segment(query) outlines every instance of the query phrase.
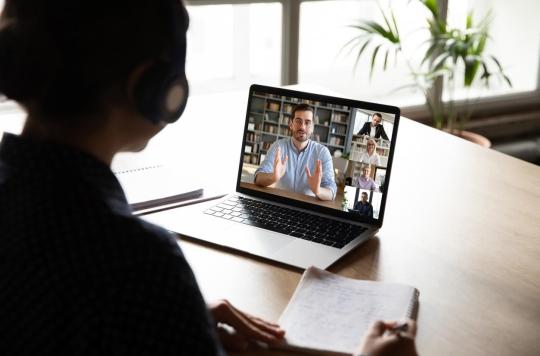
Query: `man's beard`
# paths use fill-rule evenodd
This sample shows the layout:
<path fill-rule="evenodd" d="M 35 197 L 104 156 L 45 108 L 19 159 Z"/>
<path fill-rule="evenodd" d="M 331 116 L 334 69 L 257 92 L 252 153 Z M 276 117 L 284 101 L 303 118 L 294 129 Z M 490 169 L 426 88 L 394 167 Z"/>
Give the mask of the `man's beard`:
<path fill-rule="evenodd" d="M 293 135 L 294 139 L 300 142 L 304 142 L 308 140 L 309 136 L 307 132 L 302 130 L 296 130 Z M 303 132 L 303 134 L 299 134 L 302 132 Z"/>

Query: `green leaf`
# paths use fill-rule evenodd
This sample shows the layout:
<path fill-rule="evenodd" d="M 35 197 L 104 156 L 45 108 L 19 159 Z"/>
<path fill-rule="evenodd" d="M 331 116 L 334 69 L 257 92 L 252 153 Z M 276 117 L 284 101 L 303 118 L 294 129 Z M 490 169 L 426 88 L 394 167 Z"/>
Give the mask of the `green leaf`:
<path fill-rule="evenodd" d="M 476 74 L 481 63 L 482 64 L 485 73 L 487 71 L 487 67 L 484 62 L 478 59 L 477 57 L 473 56 L 467 56 L 464 60 L 465 65 L 464 82 L 464 86 L 469 88 L 472 84 L 476 76 Z"/>
<path fill-rule="evenodd" d="M 485 46 L 487 38 L 487 36 L 484 36 L 480 37 L 477 44 L 474 48 L 474 53 L 479 55 L 483 53 Z"/>
<path fill-rule="evenodd" d="M 426 79 L 432 81 L 439 77 L 441 77 L 447 74 L 448 74 L 449 70 L 448 68 L 442 68 L 434 71 L 430 71 L 424 74 L 423 74 Z"/>
<path fill-rule="evenodd" d="M 384 58 L 383 71 L 386 71 L 387 67 L 387 63 L 389 55 L 390 50 L 388 48 L 387 50 Z"/>
<path fill-rule="evenodd" d="M 384 20 L 388 28 L 388 32 L 392 33 L 392 35 L 394 31 L 393 30 L 388 19 L 381 6 L 380 2 L 377 2 L 379 9 Z"/>
<path fill-rule="evenodd" d="M 394 31 L 398 40 L 399 44 L 400 42 L 400 38 L 399 31 L 397 25 L 396 19 L 393 11 L 391 9 L 390 11 L 391 15 L 393 24 L 394 26 Z"/>
<path fill-rule="evenodd" d="M 512 89 L 512 85 L 511 81 L 507 75 L 503 75 L 504 80 L 508 83 L 508 84 Z"/>
<path fill-rule="evenodd" d="M 394 44 L 400 44 L 398 35 L 393 33 L 391 29 L 387 30 L 379 24 L 373 21 L 363 21 L 358 24 L 347 26 L 353 28 L 358 29 L 365 32 L 370 35 L 382 38 Z"/>
<path fill-rule="evenodd" d="M 484 63 L 486 62 L 482 62 L 483 72 L 482 76 L 481 74 L 481 79 L 484 79 L 485 86 L 489 88 L 489 80 L 491 76 L 491 74 L 488 69 L 486 64 Z"/>
<path fill-rule="evenodd" d="M 371 22 L 366 23 L 367 26 L 372 28 L 374 32 L 378 34 L 392 43 L 396 43 L 399 41 L 398 40 L 394 34 L 390 31 L 386 30 L 384 27 L 379 24 L 375 22 L 371 21 Z"/>
<path fill-rule="evenodd" d="M 485 16 L 483 18 L 476 27 L 483 30 L 487 32 L 490 22 L 491 24 L 492 16 L 493 14 L 491 9 L 489 9 Z"/>
<path fill-rule="evenodd" d="M 445 52 L 441 53 L 433 62 L 432 69 L 437 70 L 441 68 L 444 64 L 446 60 L 447 59 L 451 57 L 451 55 Z"/>
<path fill-rule="evenodd" d="M 473 20 L 473 10 L 470 10 L 468 14 L 467 13 L 466 22 L 466 29 L 470 29 L 472 28 Z"/>
<path fill-rule="evenodd" d="M 437 0 L 421 0 L 421 2 L 432 14 L 434 18 L 438 18 L 439 16 L 439 14 Z"/>
<path fill-rule="evenodd" d="M 362 46 L 357 54 L 357 55 L 353 69 L 353 70 L 355 73 L 361 56 L 362 54 L 368 46 L 371 41 L 371 39 L 368 39 Z"/>
<path fill-rule="evenodd" d="M 444 42 L 442 51 L 445 51 L 451 54 L 452 54 L 456 53 L 457 47 L 459 47 L 460 42 L 458 41 L 454 38 L 450 38 Z"/>
<path fill-rule="evenodd" d="M 462 32 L 463 35 L 468 35 L 472 36 L 480 34 L 484 34 L 485 32 L 484 30 L 477 28 L 469 28 L 463 31 Z"/>
<path fill-rule="evenodd" d="M 350 45 L 354 42 L 366 37 L 370 35 L 367 34 L 363 34 L 356 36 L 352 38 L 352 39 L 348 41 L 343 45 L 342 49 Z"/>
<path fill-rule="evenodd" d="M 372 56 L 371 63 L 370 74 L 370 78 L 371 80 L 374 71 L 374 67 L 376 59 L 378 52 L 382 45 L 383 44 L 379 44 L 374 50 Z"/>
<path fill-rule="evenodd" d="M 361 40 L 369 36 L 368 34 L 363 34 L 354 37 L 342 46 L 338 53 L 338 55 L 342 53 L 342 52 L 345 48 L 350 47 L 348 53 L 347 51 L 347 56 L 349 56 L 355 48 L 362 44 Z M 353 45 L 354 42 L 358 42 L 354 44 Z"/>
<path fill-rule="evenodd" d="M 432 43 L 426 52 L 420 64 L 422 66 L 427 60 L 431 58 L 436 49 L 439 50 L 440 50 L 440 46 L 437 42 L 433 42 L 435 43 Z"/>
<path fill-rule="evenodd" d="M 503 69 L 500 63 L 497 58 L 492 55 L 490 55 L 490 57 L 497 66 L 500 72 L 502 73 L 503 71 Z"/>

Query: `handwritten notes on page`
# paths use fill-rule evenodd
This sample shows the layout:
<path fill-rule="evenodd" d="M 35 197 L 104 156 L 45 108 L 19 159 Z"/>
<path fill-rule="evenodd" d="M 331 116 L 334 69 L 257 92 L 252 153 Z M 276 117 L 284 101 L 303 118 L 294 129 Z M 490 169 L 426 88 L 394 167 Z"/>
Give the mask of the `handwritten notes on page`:
<path fill-rule="evenodd" d="M 286 330 L 286 347 L 297 348 L 307 351 L 323 351 L 341 354 L 351 354 L 358 346 L 364 333 L 372 322 L 376 320 L 397 320 L 411 317 L 417 302 L 418 292 L 413 286 L 349 279 L 311 266 L 305 271 L 295 292 L 279 321 L 280 326 Z"/>

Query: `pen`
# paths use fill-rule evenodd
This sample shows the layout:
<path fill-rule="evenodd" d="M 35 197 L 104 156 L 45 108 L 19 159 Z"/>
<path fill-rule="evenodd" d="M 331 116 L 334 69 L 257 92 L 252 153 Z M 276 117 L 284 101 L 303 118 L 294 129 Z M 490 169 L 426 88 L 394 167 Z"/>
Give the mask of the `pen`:
<path fill-rule="evenodd" d="M 407 331 L 408 327 L 408 323 L 404 322 L 395 326 L 389 330 L 390 332 L 395 333 L 403 332 Z"/>

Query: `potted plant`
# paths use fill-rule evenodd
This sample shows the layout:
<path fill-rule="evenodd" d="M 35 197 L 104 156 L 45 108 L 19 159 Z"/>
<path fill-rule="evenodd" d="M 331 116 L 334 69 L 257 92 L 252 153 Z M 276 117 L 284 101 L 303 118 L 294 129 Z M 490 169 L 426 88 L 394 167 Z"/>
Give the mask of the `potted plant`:
<path fill-rule="evenodd" d="M 427 10 L 428 16 L 426 24 L 422 29 L 429 32 L 429 39 L 419 48 L 406 53 L 413 53 L 412 57 L 406 57 L 403 50 L 404 41 L 398 28 L 394 12 L 390 9 L 387 13 L 379 6 L 384 21 L 380 23 L 369 20 L 362 20 L 351 26 L 361 32 L 343 47 L 351 47 L 352 51 L 356 50 L 355 71 L 359 60 L 366 55 L 371 54 L 370 78 L 371 78 L 378 60 L 383 60 L 382 69 L 386 71 L 391 56 L 396 60 L 404 60 L 412 77 L 411 84 L 404 87 L 414 86 L 423 92 L 435 127 L 446 130 L 459 136 L 466 136 L 464 128 L 472 113 L 469 90 L 477 82 L 488 88 L 493 77 L 501 79 L 511 86 L 511 82 L 498 59 L 485 53 L 486 42 L 490 39 L 488 29 L 491 18 L 489 13 L 477 23 L 474 22 L 472 10 L 467 15 L 464 29 L 450 27 L 442 16 L 437 0 L 418 0 Z M 454 100 L 454 91 L 460 80 L 467 91 L 464 110 L 458 113 Z M 442 103 L 441 94 L 443 85 L 447 87 L 450 99 L 447 104 Z"/>

